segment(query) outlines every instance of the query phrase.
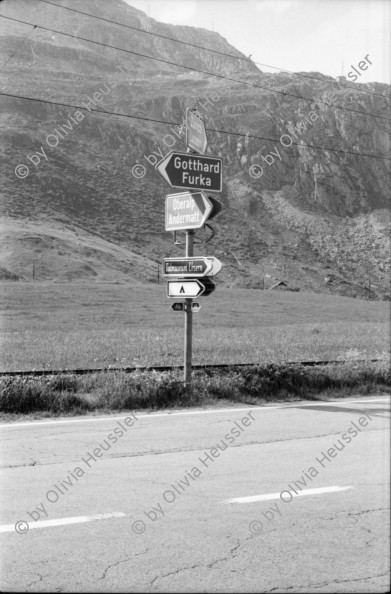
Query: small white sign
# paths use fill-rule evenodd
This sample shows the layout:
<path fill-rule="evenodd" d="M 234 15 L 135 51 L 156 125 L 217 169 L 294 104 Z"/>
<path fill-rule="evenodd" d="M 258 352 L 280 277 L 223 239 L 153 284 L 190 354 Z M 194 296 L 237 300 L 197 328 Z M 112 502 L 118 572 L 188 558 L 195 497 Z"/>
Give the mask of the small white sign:
<path fill-rule="evenodd" d="M 168 281 L 167 286 L 167 296 L 176 298 L 180 297 L 187 298 L 194 298 L 200 295 L 204 292 L 205 288 L 203 284 L 197 280 L 188 281 Z"/>

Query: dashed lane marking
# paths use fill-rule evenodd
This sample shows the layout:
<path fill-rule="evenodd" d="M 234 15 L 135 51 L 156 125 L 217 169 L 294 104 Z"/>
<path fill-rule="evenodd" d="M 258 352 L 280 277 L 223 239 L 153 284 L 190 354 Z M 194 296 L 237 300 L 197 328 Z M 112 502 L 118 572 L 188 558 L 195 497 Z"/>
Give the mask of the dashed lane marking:
<path fill-rule="evenodd" d="M 122 512 L 114 512 L 112 513 L 100 514 L 88 516 L 83 516 L 46 520 L 28 523 L 27 530 L 23 530 L 23 532 L 27 532 L 28 530 L 60 526 L 83 523 L 114 518 L 126 517 L 126 514 Z M 15 524 L 9 524 L 0 526 L 0 533 L 15 532 Z"/>
<path fill-rule="evenodd" d="M 251 496 L 235 498 L 230 499 L 219 502 L 221 503 L 253 503 L 262 501 L 266 501 L 280 499 L 281 492 L 277 493 L 263 494 Z M 331 486 L 329 487 L 324 487 L 311 489 L 307 489 L 300 491 L 295 495 L 293 497 L 307 496 L 312 495 L 319 495 L 324 494 L 344 491 L 349 490 L 355 488 L 352 486 Z"/>

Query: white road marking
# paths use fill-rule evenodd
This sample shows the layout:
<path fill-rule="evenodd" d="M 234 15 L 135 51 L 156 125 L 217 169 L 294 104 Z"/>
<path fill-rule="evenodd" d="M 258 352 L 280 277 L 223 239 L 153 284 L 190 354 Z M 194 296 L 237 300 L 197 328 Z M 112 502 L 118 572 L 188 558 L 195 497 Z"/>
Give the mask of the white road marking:
<path fill-rule="evenodd" d="M 384 402 L 389 403 L 389 398 L 385 397 L 376 399 L 342 400 L 333 400 L 322 402 L 305 401 L 283 405 L 270 406 L 266 405 L 257 407 L 243 407 L 220 409 L 197 410 L 173 412 L 142 414 L 137 414 L 137 411 L 132 411 L 138 419 L 148 419 L 166 417 L 173 417 L 189 415 L 202 414 L 229 413 L 255 411 L 264 411 L 279 409 L 296 408 L 309 406 L 327 406 L 331 404 L 338 404 L 342 405 L 347 404 L 365 403 Z M 31 427 L 47 425 L 68 424 L 91 422 L 105 422 L 110 421 L 123 420 L 131 414 L 130 410 L 128 415 L 101 417 L 87 417 L 80 419 L 65 419 L 42 421 L 18 422 L 12 422 L 0 425 L 0 429 L 18 427 Z"/>
<path fill-rule="evenodd" d="M 252 496 L 243 497 L 228 499 L 219 503 L 250 503 L 262 501 L 266 501 L 280 499 L 280 495 L 284 490 L 278 493 L 264 494 Z M 302 496 L 315 495 L 344 491 L 355 488 L 352 486 L 346 486 L 342 487 L 336 486 L 331 486 L 329 487 L 325 487 L 310 489 L 306 489 L 298 492 L 296 495 L 292 493 L 293 497 L 298 497 Z"/>
<path fill-rule="evenodd" d="M 49 520 L 28 523 L 28 530 L 50 527 L 74 524 L 84 523 L 99 520 L 103 520 L 113 518 L 125 517 L 127 515 L 122 512 L 114 512 L 112 513 L 100 514 L 88 516 L 83 516 L 64 518 Z M 15 532 L 15 524 L 9 524 L 7 525 L 0 526 L 0 533 Z"/>

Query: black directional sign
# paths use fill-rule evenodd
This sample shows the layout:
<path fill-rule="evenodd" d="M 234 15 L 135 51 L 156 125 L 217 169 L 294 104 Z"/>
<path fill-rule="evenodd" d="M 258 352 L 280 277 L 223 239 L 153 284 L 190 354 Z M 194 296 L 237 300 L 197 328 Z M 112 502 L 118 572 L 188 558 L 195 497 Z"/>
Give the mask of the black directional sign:
<path fill-rule="evenodd" d="M 209 295 L 215 290 L 216 286 L 214 283 L 210 278 L 206 277 L 202 279 L 202 284 L 203 284 L 205 288 L 203 294 L 202 292 L 202 296 L 207 296 Z"/>
<path fill-rule="evenodd" d="M 220 192 L 222 191 L 222 159 L 213 157 L 202 156 L 189 153 L 182 153 L 170 152 L 161 162 L 156 165 L 157 170 L 172 187 Z"/>
<path fill-rule="evenodd" d="M 171 305 L 171 308 L 175 311 L 184 311 L 185 307 L 185 304 L 180 302 L 176 302 Z"/>
<path fill-rule="evenodd" d="M 209 202 L 210 202 L 212 206 L 212 210 L 210 214 L 208 215 L 208 219 L 212 219 L 222 211 L 223 205 L 218 200 L 211 196 L 208 196 L 207 198 Z"/>

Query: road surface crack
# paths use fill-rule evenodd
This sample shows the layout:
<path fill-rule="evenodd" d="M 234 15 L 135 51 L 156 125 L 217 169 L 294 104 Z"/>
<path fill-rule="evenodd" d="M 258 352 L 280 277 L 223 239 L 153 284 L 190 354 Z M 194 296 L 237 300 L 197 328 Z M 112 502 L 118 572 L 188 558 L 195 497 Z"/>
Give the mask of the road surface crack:
<path fill-rule="evenodd" d="M 41 583 L 44 579 L 44 578 L 48 577 L 48 574 L 44 576 L 43 576 L 38 572 L 35 573 L 39 576 L 39 579 L 35 580 L 26 586 L 26 588 L 29 588 L 34 585 L 38 583 Z"/>
<path fill-rule="evenodd" d="M 278 586 L 268 590 L 262 591 L 262 594 L 278 591 L 279 590 L 284 592 L 290 590 L 294 590 L 297 592 L 301 590 L 308 591 L 308 588 L 319 588 L 333 584 L 338 584 L 356 582 L 365 581 L 382 577 L 390 575 L 388 570 L 383 573 L 371 576 L 358 578 L 346 579 L 339 579 L 317 583 L 311 583 L 306 585 L 286 586 Z"/>
<path fill-rule="evenodd" d="M 104 571 L 102 575 L 98 580 L 102 580 L 105 579 L 108 572 L 112 568 L 124 563 L 128 562 L 134 558 L 135 557 L 139 556 L 148 552 L 149 548 L 148 548 L 139 553 L 133 554 L 126 557 L 114 563 L 108 565 Z"/>
<path fill-rule="evenodd" d="M 365 581 L 382 577 L 387 576 L 389 575 L 389 571 L 385 571 L 385 572 L 371 576 L 358 578 L 348 579 L 342 580 L 344 579 L 338 579 L 330 581 L 323 582 L 319 584 L 310 584 L 304 588 L 311 587 L 317 588 L 334 584 L 347 583 L 354 582 Z"/>
<path fill-rule="evenodd" d="M 359 512 L 348 512 L 347 515 L 350 516 L 357 516 L 373 512 L 380 511 L 389 511 L 389 508 L 375 508 L 377 509 L 373 509 L 363 510 Z"/>
<path fill-rule="evenodd" d="M 132 458 L 135 457 L 152 456 L 167 455 L 188 452 L 201 452 L 210 449 L 211 445 L 200 445 L 198 446 L 192 446 L 177 448 L 171 448 L 164 450 L 148 450 L 140 452 L 123 452 L 116 454 L 108 454 L 104 459 Z M 256 446 L 263 446 L 271 444 L 308 440 L 337 435 L 341 435 L 341 431 L 335 433 L 331 433 L 301 437 L 294 437 L 270 440 L 268 441 L 251 441 L 229 446 L 229 449 Z M 37 461 L 35 465 L 40 466 L 62 464 L 80 461 L 76 458 L 69 459 L 50 461 Z M 22 463 L 15 464 L 6 464 L 0 465 L 1 469 L 22 467 L 31 465 L 31 463 Z M 368 429 L 367 432 L 372 431 L 383 430 L 381 429 Z"/>
<path fill-rule="evenodd" d="M 212 562 L 207 564 L 203 563 L 198 563 L 190 566 L 186 566 L 173 571 L 166 574 L 162 574 L 155 577 L 150 583 L 151 587 L 157 579 L 163 579 L 172 575 L 176 575 L 184 571 L 191 570 L 199 567 L 208 568 L 208 569 L 212 567 L 219 562 L 231 560 L 237 556 L 234 553 L 238 550 L 241 544 L 239 539 L 237 539 L 237 544 L 231 548 L 228 555 L 217 559 Z"/>
<path fill-rule="evenodd" d="M 354 518 L 355 524 L 359 521 L 358 520 L 357 516 L 363 515 L 369 513 L 380 511 L 385 511 L 389 512 L 389 508 L 385 507 L 387 508 L 380 508 L 364 510 L 357 512 L 350 512 L 347 510 L 343 510 L 336 512 L 336 516 L 326 517 L 328 518 L 323 517 L 322 519 L 324 520 L 333 521 L 337 519 L 337 516 L 342 515 L 348 516 Z"/>
<path fill-rule="evenodd" d="M 156 580 L 165 578 L 172 575 L 176 575 L 184 571 L 192 569 L 203 566 L 203 564 L 199 563 L 191 566 L 186 566 L 182 568 L 180 568 L 174 571 L 170 572 L 166 574 L 162 574 L 155 577 L 150 583 L 151 587 L 153 585 Z"/>
<path fill-rule="evenodd" d="M 229 552 L 228 556 L 219 558 L 206 566 L 208 568 L 210 568 L 216 564 L 222 561 L 226 561 L 234 559 L 236 556 L 234 553 L 239 549 L 240 545 L 241 544 L 239 539 L 237 539 L 237 543 L 234 547 L 233 546 Z"/>

